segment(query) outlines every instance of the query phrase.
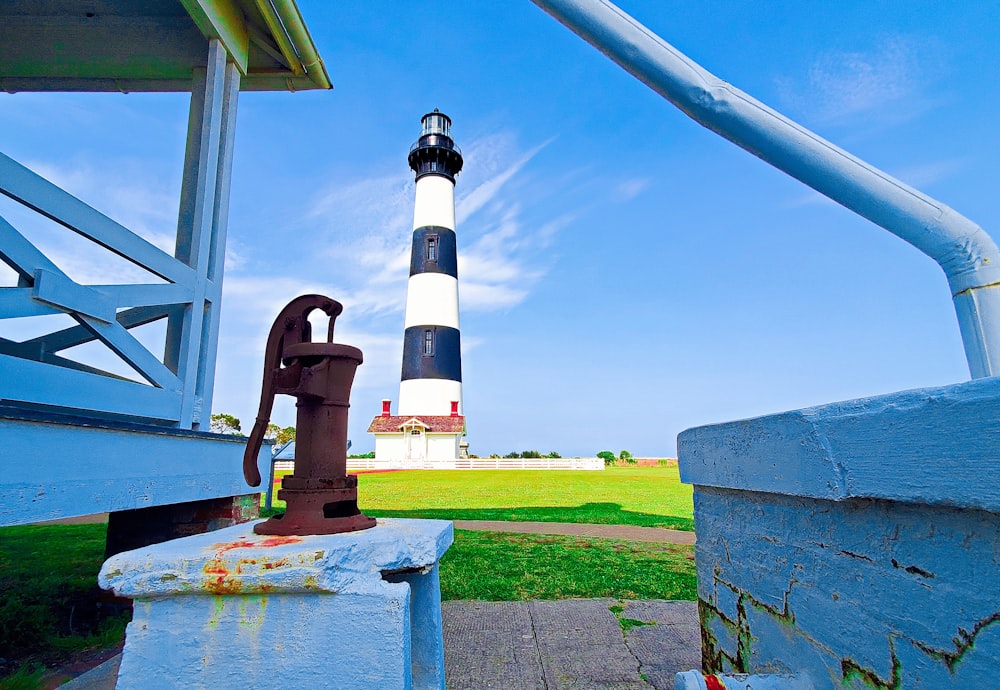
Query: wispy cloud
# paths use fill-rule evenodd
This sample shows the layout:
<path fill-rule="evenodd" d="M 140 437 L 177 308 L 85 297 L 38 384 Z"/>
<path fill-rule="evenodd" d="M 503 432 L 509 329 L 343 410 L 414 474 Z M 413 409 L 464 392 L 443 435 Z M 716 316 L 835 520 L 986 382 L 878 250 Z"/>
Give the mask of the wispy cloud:
<path fill-rule="evenodd" d="M 876 48 L 869 51 L 847 51 L 822 53 L 810 66 L 803 78 L 781 77 L 777 84 L 780 97 L 788 106 L 816 121 L 836 123 L 864 114 L 869 116 L 874 113 L 896 122 L 913 117 L 932 105 L 932 101 L 924 96 L 924 90 L 940 71 L 937 56 L 938 51 L 933 41 L 925 40 L 918 41 L 900 36 L 886 37 Z M 897 107 L 905 101 L 906 108 Z"/>
<path fill-rule="evenodd" d="M 613 200 L 620 202 L 625 202 L 633 200 L 643 192 L 651 183 L 650 178 L 633 178 L 621 182 L 613 189 Z"/>
<path fill-rule="evenodd" d="M 469 150 L 468 155 L 472 163 L 482 162 L 483 170 L 489 175 L 469 192 L 459 197 L 456 202 L 456 223 L 460 225 L 497 196 L 504 184 L 508 182 L 532 159 L 555 139 L 550 139 L 529 150 L 511 163 L 496 159 L 492 154 L 509 146 L 504 146 L 506 136 L 496 135 L 473 143 Z M 503 167 L 495 172 L 489 168 L 496 168 L 498 163 Z"/>

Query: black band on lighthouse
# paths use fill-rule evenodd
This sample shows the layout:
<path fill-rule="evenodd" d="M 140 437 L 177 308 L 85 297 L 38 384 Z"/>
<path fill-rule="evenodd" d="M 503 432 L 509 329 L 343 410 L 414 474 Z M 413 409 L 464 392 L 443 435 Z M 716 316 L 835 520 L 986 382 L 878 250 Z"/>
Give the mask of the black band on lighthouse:
<path fill-rule="evenodd" d="M 416 173 L 415 177 L 416 181 L 427 175 L 438 175 L 446 178 L 453 182 L 463 166 L 463 158 L 461 152 L 445 137 L 423 137 L 411 150 L 408 159 L 411 169 Z"/>
<path fill-rule="evenodd" d="M 452 276 L 457 279 L 457 252 L 456 235 L 453 230 L 440 226 L 425 226 L 414 230 L 411 253 L 410 276 L 421 273 L 440 273 Z"/>
<path fill-rule="evenodd" d="M 417 325 L 405 329 L 401 380 L 422 379 L 443 379 L 461 382 L 461 364 L 460 333 L 458 329 L 437 325 Z"/>

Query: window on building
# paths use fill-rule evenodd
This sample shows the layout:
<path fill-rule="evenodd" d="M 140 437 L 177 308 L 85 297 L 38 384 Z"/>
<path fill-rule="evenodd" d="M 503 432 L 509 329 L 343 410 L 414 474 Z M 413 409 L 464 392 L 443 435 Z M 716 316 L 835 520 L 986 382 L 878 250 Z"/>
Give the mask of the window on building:
<path fill-rule="evenodd" d="M 412 429 L 411 430 L 411 435 L 416 436 L 420 436 L 422 431 L 418 428 L 414 428 Z"/>
<path fill-rule="evenodd" d="M 423 354 L 426 356 L 432 356 L 434 353 L 434 344 L 433 331 L 429 329 L 424 331 Z"/>
<path fill-rule="evenodd" d="M 438 249 L 437 244 L 437 237 L 427 237 L 427 261 L 437 261 L 437 253 Z"/>

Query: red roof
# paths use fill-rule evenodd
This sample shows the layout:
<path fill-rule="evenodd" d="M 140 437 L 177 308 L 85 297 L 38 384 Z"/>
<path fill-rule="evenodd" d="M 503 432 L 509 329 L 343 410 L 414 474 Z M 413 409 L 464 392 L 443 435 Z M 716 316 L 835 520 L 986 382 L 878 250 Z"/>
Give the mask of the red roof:
<path fill-rule="evenodd" d="M 376 416 L 368 429 L 368 433 L 398 433 L 406 422 L 416 419 L 424 425 L 427 433 L 462 433 L 465 428 L 465 416 L 445 416 L 415 415 L 413 416 Z"/>

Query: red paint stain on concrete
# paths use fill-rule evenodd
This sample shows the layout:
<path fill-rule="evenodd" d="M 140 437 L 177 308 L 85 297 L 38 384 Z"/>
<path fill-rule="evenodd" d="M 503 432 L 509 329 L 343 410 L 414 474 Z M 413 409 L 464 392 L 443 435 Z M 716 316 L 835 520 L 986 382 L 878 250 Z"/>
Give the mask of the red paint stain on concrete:
<path fill-rule="evenodd" d="M 212 544 L 211 548 L 216 552 L 214 557 L 208 560 L 203 567 L 203 573 L 207 576 L 202 583 L 205 590 L 218 595 L 239 593 L 242 589 L 242 581 L 237 576 L 242 574 L 244 565 L 260 565 L 263 569 L 270 570 L 288 565 L 288 559 L 284 558 L 272 561 L 265 557 L 239 559 L 235 564 L 234 572 L 230 571 L 224 559 L 224 554 L 237 549 L 268 548 L 301 542 L 302 538 L 293 536 L 271 536 L 258 541 L 238 540 L 232 542 Z"/>

